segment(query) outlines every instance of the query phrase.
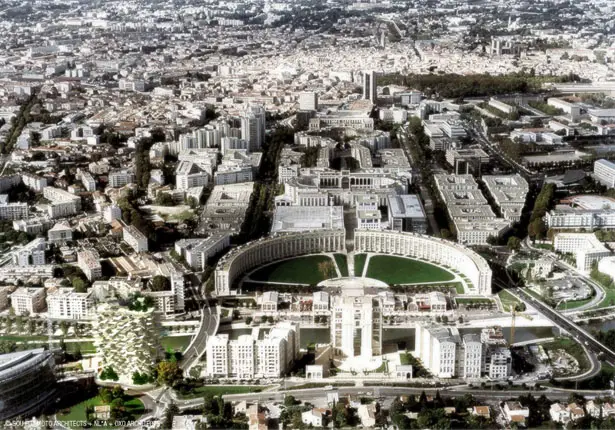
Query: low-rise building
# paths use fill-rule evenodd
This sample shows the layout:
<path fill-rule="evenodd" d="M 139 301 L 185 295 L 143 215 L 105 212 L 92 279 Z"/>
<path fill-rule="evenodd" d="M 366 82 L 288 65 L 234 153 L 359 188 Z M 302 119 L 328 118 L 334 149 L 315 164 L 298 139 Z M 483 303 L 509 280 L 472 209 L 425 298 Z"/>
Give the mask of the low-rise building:
<path fill-rule="evenodd" d="M 610 250 L 603 245 L 598 239 L 594 233 L 557 233 L 554 239 L 554 250 L 566 254 L 574 254 L 576 261 L 576 267 L 578 270 L 586 273 L 590 271 L 594 262 L 598 263 L 602 259 L 611 255 Z"/>
<path fill-rule="evenodd" d="M 389 226 L 391 230 L 402 231 L 411 231 L 416 233 L 425 234 L 427 231 L 427 217 L 419 196 L 415 195 L 405 194 L 401 195 L 388 196 L 388 216 Z"/>

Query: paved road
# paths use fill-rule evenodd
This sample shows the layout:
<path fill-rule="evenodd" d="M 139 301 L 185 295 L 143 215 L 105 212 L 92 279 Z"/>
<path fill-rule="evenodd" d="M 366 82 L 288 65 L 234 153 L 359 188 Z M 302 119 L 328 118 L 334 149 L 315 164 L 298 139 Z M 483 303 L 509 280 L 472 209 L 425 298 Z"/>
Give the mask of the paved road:
<path fill-rule="evenodd" d="M 492 389 L 494 390 L 474 389 L 466 387 L 450 388 L 426 388 L 404 387 L 341 387 L 337 389 L 339 396 L 356 395 L 363 395 L 376 398 L 385 397 L 392 397 L 411 394 L 421 394 L 423 391 L 428 394 L 434 394 L 438 391 L 444 396 L 458 396 L 466 394 L 470 394 L 479 399 L 491 400 L 496 399 L 504 400 L 530 393 L 537 395 L 546 394 L 551 400 L 566 400 L 569 396 L 571 391 L 551 389 L 536 391 L 506 389 L 502 390 Z M 223 400 L 232 401 L 251 401 L 255 400 L 262 401 L 283 401 L 285 395 L 291 395 L 301 401 L 311 401 L 322 399 L 325 395 L 325 388 L 316 388 L 312 389 L 291 390 L 284 392 L 269 392 L 225 395 Z M 589 397 L 603 395 L 607 393 L 606 391 L 592 391 L 584 393 Z"/>
<path fill-rule="evenodd" d="M 569 380 L 578 380 L 587 379 L 599 373 L 601 367 L 601 363 L 596 356 L 597 353 L 603 353 L 605 359 L 611 362 L 615 361 L 615 353 L 603 345 L 594 338 L 586 331 L 574 323 L 568 318 L 536 299 L 519 288 L 510 288 L 510 285 L 504 285 L 498 280 L 494 280 L 495 284 L 505 289 L 524 302 L 539 311 L 542 315 L 551 320 L 554 324 L 570 334 L 588 351 L 588 355 L 592 366 L 591 371 L 579 376 L 567 378 Z"/>
<path fill-rule="evenodd" d="M 219 310 L 216 305 L 212 308 L 206 305 L 202 309 L 202 314 L 201 323 L 195 337 L 188 348 L 185 352 L 182 358 L 181 365 L 182 369 L 188 369 L 203 353 L 205 349 L 207 338 L 215 334 L 219 325 Z"/>

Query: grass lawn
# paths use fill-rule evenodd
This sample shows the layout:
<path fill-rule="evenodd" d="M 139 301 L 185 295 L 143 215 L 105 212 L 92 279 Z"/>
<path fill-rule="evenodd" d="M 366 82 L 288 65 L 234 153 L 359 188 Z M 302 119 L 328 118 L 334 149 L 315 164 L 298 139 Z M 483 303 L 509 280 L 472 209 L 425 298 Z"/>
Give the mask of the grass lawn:
<path fill-rule="evenodd" d="M 356 254 L 354 257 L 354 268 L 355 276 L 359 276 L 358 277 L 362 276 L 365 264 L 367 258 L 367 254 Z"/>
<path fill-rule="evenodd" d="M 516 305 L 520 303 L 520 301 L 514 296 L 507 291 L 503 290 L 498 293 L 498 295 L 505 311 L 510 311 L 511 306 L 515 307 Z"/>
<path fill-rule="evenodd" d="M 615 304 L 615 289 L 602 286 L 605 293 L 605 295 L 604 299 L 600 302 L 593 308 L 592 309 L 604 308 L 605 307 L 614 306 Z"/>
<path fill-rule="evenodd" d="M 348 267 L 346 255 L 342 254 L 334 254 L 334 257 L 338 267 L 343 278 L 344 277 L 348 277 Z"/>
<path fill-rule="evenodd" d="M 267 387 L 265 386 L 249 386 L 236 385 L 232 386 L 208 386 L 196 387 L 190 393 L 185 395 L 178 393 L 178 397 L 184 399 L 201 398 L 206 394 L 210 394 L 215 397 L 230 394 L 239 394 L 260 392 Z"/>
<path fill-rule="evenodd" d="M 281 282 L 307 284 L 316 284 L 325 279 L 318 269 L 318 264 L 322 262 L 330 262 L 331 260 L 328 256 L 320 255 L 309 256 L 294 258 L 277 262 L 261 268 L 251 274 L 250 279 L 260 281 Z"/>
<path fill-rule="evenodd" d="M 427 282 L 444 282 L 453 280 L 456 277 L 450 272 L 435 265 L 420 261 L 402 257 L 383 255 L 374 255 L 370 258 L 366 277 L 377 279 L 390 284 L 407 284 Z"/>
<path fill-rule="evenodd" d="M 58 413 L 57 417 L 59 421 L 86 421 L 86 406 L 96 406 L 104 404 L 99 396 L 95 396 L 71 407 L 67 413 Z M 133 397 L 124 402 L 128 412 L 132 415 L 132 419 L 136 419 L 142 415 L 145 409 L 143 403 L 137 398 Z"/>
<path fill-rule="evenodd" d="M 0 335 L 0 340 L 18 342 L 40 341 L 44 341 L 43 342 L 47 341 L 47 336 L 30 336 L 8 335 Z"/>
<path fill-rule="evenodd" d="M 161 339 L 161 343 L 165 351 L 169 349 L 176 351 L 183 352 L 188 346 L 192 340 L 192 336 L 168 336 Z"/>
<path fill-rule="evenodd" d="M 65 342 L 66 350 L 69 352 L 76 352 L 78 349 L 82 354 L 91 353 L 95 353 L 96 349 L 94 346 L 93 342 L 89 341 L 84 341 L 82 342 Z"/>
<path fill-rule="evenodd" d="M 561 303 L 557 306 L 557 310 L 568 310 L 577 308 L 582 306 L 590 302 L 591 302 L 592 298 L 588 298 L 590 299 L 575 300 Z"/>

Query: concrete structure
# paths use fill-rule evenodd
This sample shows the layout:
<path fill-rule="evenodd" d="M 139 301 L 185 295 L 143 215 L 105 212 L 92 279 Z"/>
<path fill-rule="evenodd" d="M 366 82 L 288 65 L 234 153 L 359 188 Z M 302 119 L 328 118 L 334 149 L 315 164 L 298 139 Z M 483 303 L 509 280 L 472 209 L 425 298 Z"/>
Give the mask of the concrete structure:
<path fill-rule="evenodd" d="M 47 232 L 48 238 L 48 242 L 51 244 L 58 244 L 63 243 L 68 241 L 72 241 L 72 230 L 69 225 L 65 222 L 58 222 Z"/>
<path fill-rule="evenodd" d="M 277 206 L 274 211 L 273 220 L 271 230 L 272 233 L 281 232 L 293 232 L 323 230 L 336 230 L 344 228 L 344 215 L 342 206 Z"/>
<path fill-rule="evenodd" d="M 608 188 L 615 188 L 615 164 L 607 160 L 602 159 L 594 162 L 594 175 L 595 179 L 604 185 Z"/>
<path fill-rule="evenodd" d="M 265 114 L 265 110 L 262 106 L 253 104 L 248 104 L 245 109 L 241 114 L 241 138 L 248 143 L 248 149 L 251 151 L 255 151 L 260 149 L 264 142 L 266 125 Z"/>
<path fill-rule="evenodd" d="M 581 114 L 581 107 L 574 103 L 570 103 L 564 100 L 556 98 L 547 98 L 547 104 L 561 110 L 566 113 L 573 122 L 575 122 L 580 118 Z"/>
<path fill-rule="evenodd" d="M 237 379 L 272 378 L 278 378 L 284 376 L 297 356 L 299 349 L 299 337 L 298 328 L 290 323 L 278 323 L 264 338 L 260 338 L 258 329 L 254 329 L 251 335 L 240 335 L 236 340 L 231 340 L 228 334 L 219 334 L 208 338 L 206 350 L 207 375 L 211 377 L 220 377 Z"/>
<path fill-rule="evenodd" d="M 450 267 L 464 274 L 472 283 L 468 286 L 471 293 L 486 295 L 491 295 L 491 284 L 492 272 L 486 260 L 470 249 L 458 244 L 437 238 L 410 233 L 401 233 L 389 231 L 366 231 L 356 230 L 354 242 L 355 253 L 366 252 L 397 254 L 419 259 L 424 259 L 440 265 Z"/>
<path fill-rule="evenodd" d="M 435 174 L 434 178 L 441 198 L 446 205 L 450 216 L 455 224 L 457 232 L 457 240 L 461 243 L 472 245 L 481 245 L 486 244 L 489 237 L 493 236 L 497 237 L 502 235 L 510 228 L 511 222 L 496 216 L 491 209 L 473 177 L 468 175 Z"/>
<path fill-rule="evenodd" d="M 513 175 L 483 175 L 481 179 L 501 211 L 503 218 L 512 222 L 519 222 L 525 205 L 527 194 L 529 191 L 529 186 L 526 180 L 518 174 Z"/>
<path fill-rule="evenodd" d="M 301 92 L 299 95 L 299 110 L 312 110 L 314 111 L 318 109 L 318 97 L 317 93 L 313 92 Z"/>
<path fill-rule="evenodd" d="M 186 190 L 190 188 L 197 187 L 207 186 L 209 179 L 209 173 L 200 165 L 196 163 L 188 161 L 180 161 L 175 170 L 176 180 L 176 188 L 179 190 Z"/>
<path fill-rule="evenodd" d="M 79 267 L 90 281 L 94 281 L 102 276 L 102 270 L 100 262 L 100 257 L 97 251 L 93 249 L 85 249 L 78 252 L 77 255 L 77 263 Z"/>
<path fill-rule="evenodd" d="M 107 304 L 101 304 L 97 308 L 92 330 L 94 337 L 94 342 L 97 352 L 101 355 L 103 367 L 111 367 L 124 381 L 132 381 L 132 376 L 134 372 L 149 374 L 162 354 L 162 349 L 159 342 L 159 331 L 153 308 L 143 311 L 134 311 L 122 306 Z"/>
<path fill-rule="evenodd" d="M 45 187 L 43 190 L 43 196 L 50 201 L 48 208 L 48 214 L 50 218 L 58 218 L 65 217 L 76 214 L 81 208 L 81 198 L 62 189 L 51 187 Z"/>
<path fill-rule="evenodd" d="M 335 354 L 350 357 L 360 356 L 366 360 L 382 354 L 382 298 L 377 296 L 366 296 L 362 288 L 343 289 L 341 295 L 337 295 L 332 298 L 331 331 L 331 343 Z"/>
<path fill-rule="evenodd" d="M 489 155 L 483 150 L 479 148 L 465 148 L 461 149 L 457 148 L 449 148 L 446 152 L 446 160 L 454 169 L 454 173 L 460 175 L 474 173 L 480 176 L 482 169 L 482 165 L 489 163 Z"/>
<path fill-rule="evenodd" d="M 389 229 L 397 231 L 405 231 L 423 234 L 427 233 L 427 218 L 424 208 L 418 195 L 411 195 L 405 194 L 401 195 L 389 196 L 387 205 L 388 213 Z"/>
<path fill-rule="evenodd" d="M 16 417 L 26 417 L 39 414 L 46 408 L 55 402 L 56 382 L 54 353 L 41 348 L 0 355 L 0 420 L 4 421 Z"/>
<path fill-rule="evenodd" d="M 480 334 L 467 334 L 461 337 L 457 329 L 449 327 L 421 325 L 416 330 L 416 352 L 417 356 L 428 370 L 437 377 L 446 378 L 459 377 L 465 379 L 479 379 L 485 377 L 495 380 L 505 380 L 511 375 L 512 367 L 511 354 L 502 333 L 501 327 L 494 327 L 483 329 Z"/>
<path fill-rule="evenodd" d="M 312 232 L 277 234 L 245 244 L 234 249 L 219 260 L 215 273 L 215 286 L 216 294 L 220 296 L 230 295 L 232 290 L 236 289 L 240 276 L 252 269 L 276 260 L 312 253 L 327 252 L 336 252 L 344 250 L 345 236 L 345 230 L 320 230 Z"/>
<path fill-rule="evenodd" d="M 367 71 L 363 73 L 363 99 L 369 100 L 376 105 L 377 97 L 377 73 L 374 71 Z"/>
<path fill-rule="evenodd" d="M 44 238 L 36 238 L 13 253 L 12 258 L 13 264 L 22 267 L 34 265 L 34 266 L 45 265 L 45 258 L 46 242 Z"/>
<path fill-rule="evenodd" d="M 557 233 L 554 239 L 554 250 L 566 254 L 573 254 L 576 259 L 576 268 L 580 271 L 587 273 L 590 271 L 594 262 L 598 263 L 602 258 L 610 256 L 611 252 L 600 242 L 594 233 Z"/>
<path fill-rule="evenodd" d="M 11 305 L 16 315 L 32 315 L 41 312 L 45 309 L 45 288 L 18 287 L 10 296 L 11 300 Z"/>
<path fill-rule="evenodd" d="M 39 193 L 43 191 L 43 190 L 47 185 L 47 179 L 33 174 L 27 173 L 22 174 L 22 180 L 25 186 L 26 186 L 35 192 Z"/>
<path fill-rule="evenodd" d="M 110 187 L 115 188 L 119 188 L 125 186 L 129 184 L 134 183 L 135 176 L 132 170 L 128 169 L 121 169 L 110 172 L 108 176 L 108 183 Z"/>
<path fill-rule="evenodd" d="M 27 203 L 9 203 L 8 199 L 8 195 L 2 194 L 0 197 L 0 219 L 7 220 L 21 220 L 27 218 L 29 212 Z"/>
<path fill-rule="evenodd" d="M 140 231 L 135 227 L 131 225 L 126 225 L 124 222 L 122 228 L 123 236 L 123 240 L 134 249 L 135 252 L 148 252 L 148 238 Z"/>
<path fill-rule="evenodd" d="M 567 204 L 559 204 L 552 210 L 546 214 L 545 219 L 549 227 L 560 230 L 565 229 L 585 229 L 587 230 L 615 228 L 615 199 L 594 195 L 576 195 L 562 202 Z"/>
<path fill-rule="evenodd" d="M 72 288 L 53 288 L 48 291 L 47 298 L 48 316 L 53 319 L 68 319 L 73 320 L 88 319 L 93 316 L 94 308 L 94 302 L 92 290 L 85 292 L 77 292 Z"/>
<path fill-rule="evenodd" d="M 215 233 L 206 238 L 190 239 L 182 239 L 176 242 L 174 247 L 176 252 L 185 259 L 188 264 L 195 270 L 200 271 L 204 271 L 207 264 L 208 259 L 220 253 L 230 245 L 230 235 L 227 233 Z"/>

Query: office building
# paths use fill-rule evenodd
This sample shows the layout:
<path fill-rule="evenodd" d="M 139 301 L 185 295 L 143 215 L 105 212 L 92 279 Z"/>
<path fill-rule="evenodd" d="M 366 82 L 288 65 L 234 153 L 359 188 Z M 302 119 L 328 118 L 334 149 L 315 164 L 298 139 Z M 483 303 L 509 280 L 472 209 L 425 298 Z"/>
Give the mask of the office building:
<path fill-rule="evenodd" d="M 601 259 L 611 255 L 610 250 L 603 245 L 598 239 L 594 233 L 557 233 L 554 239 L 554 250 L 566 254 L 571 254 L 575 256 L 577 270 L 585 273 L 589 273 L 594 263 L 598 264 Z"/>
<path fill-rule="evenodd" d="M 525 205 L 527 195 L 529 191 L 529 186 L 526 180 L 518 174 L 513 175 L 485 175 L 481 178 L 496 204 L 499 208 L 504 219 L 513 222 L 520 222 L 522 211 Z"/>
<path fill-rule="evenodd" d="M 265 139 L 266 122 L 265 115 L 265 110 L 262 106 L 254 104 L 248 104 L 245 109 L 241 114 L 241 138 L 248 143 L 248 149 L 251 151 L 257 151 L 261 149 Z"/>
<path fill-rule="evenodd" d="M 363 99 L 369 100 L 376 105 L 377 99 L 377 76 L 376 72 L 372 71 L 366 71 L 363 75 Z"/>
<path fill-rule="evenodd" d="M 56 382 L 54 354 L 50 351 L 40 348 L 0 355 L 0 420 L 4 421 L 17 417 L 26 417 L 39 414 L 45 409 L 55 403 Z"/>
<path fill-rule="evenodd" d="M 340 229 L 344 228 L 343 211 L 343 206 L 275 206 L 271 230 L 272 233 L 279 232 L 293 232 L 322 230 Z"/>
<path fill-rule="evenodd" d="M 404 194 L 402 195 L 393 195 L 388 197 L 388 202 L 387 207 L 388 213 L 389 229 L 396 231 L 406 231 L 424 234 L 427 232 L 427 217 L 424 208 L 418 195 L 412 195 Z"/>

